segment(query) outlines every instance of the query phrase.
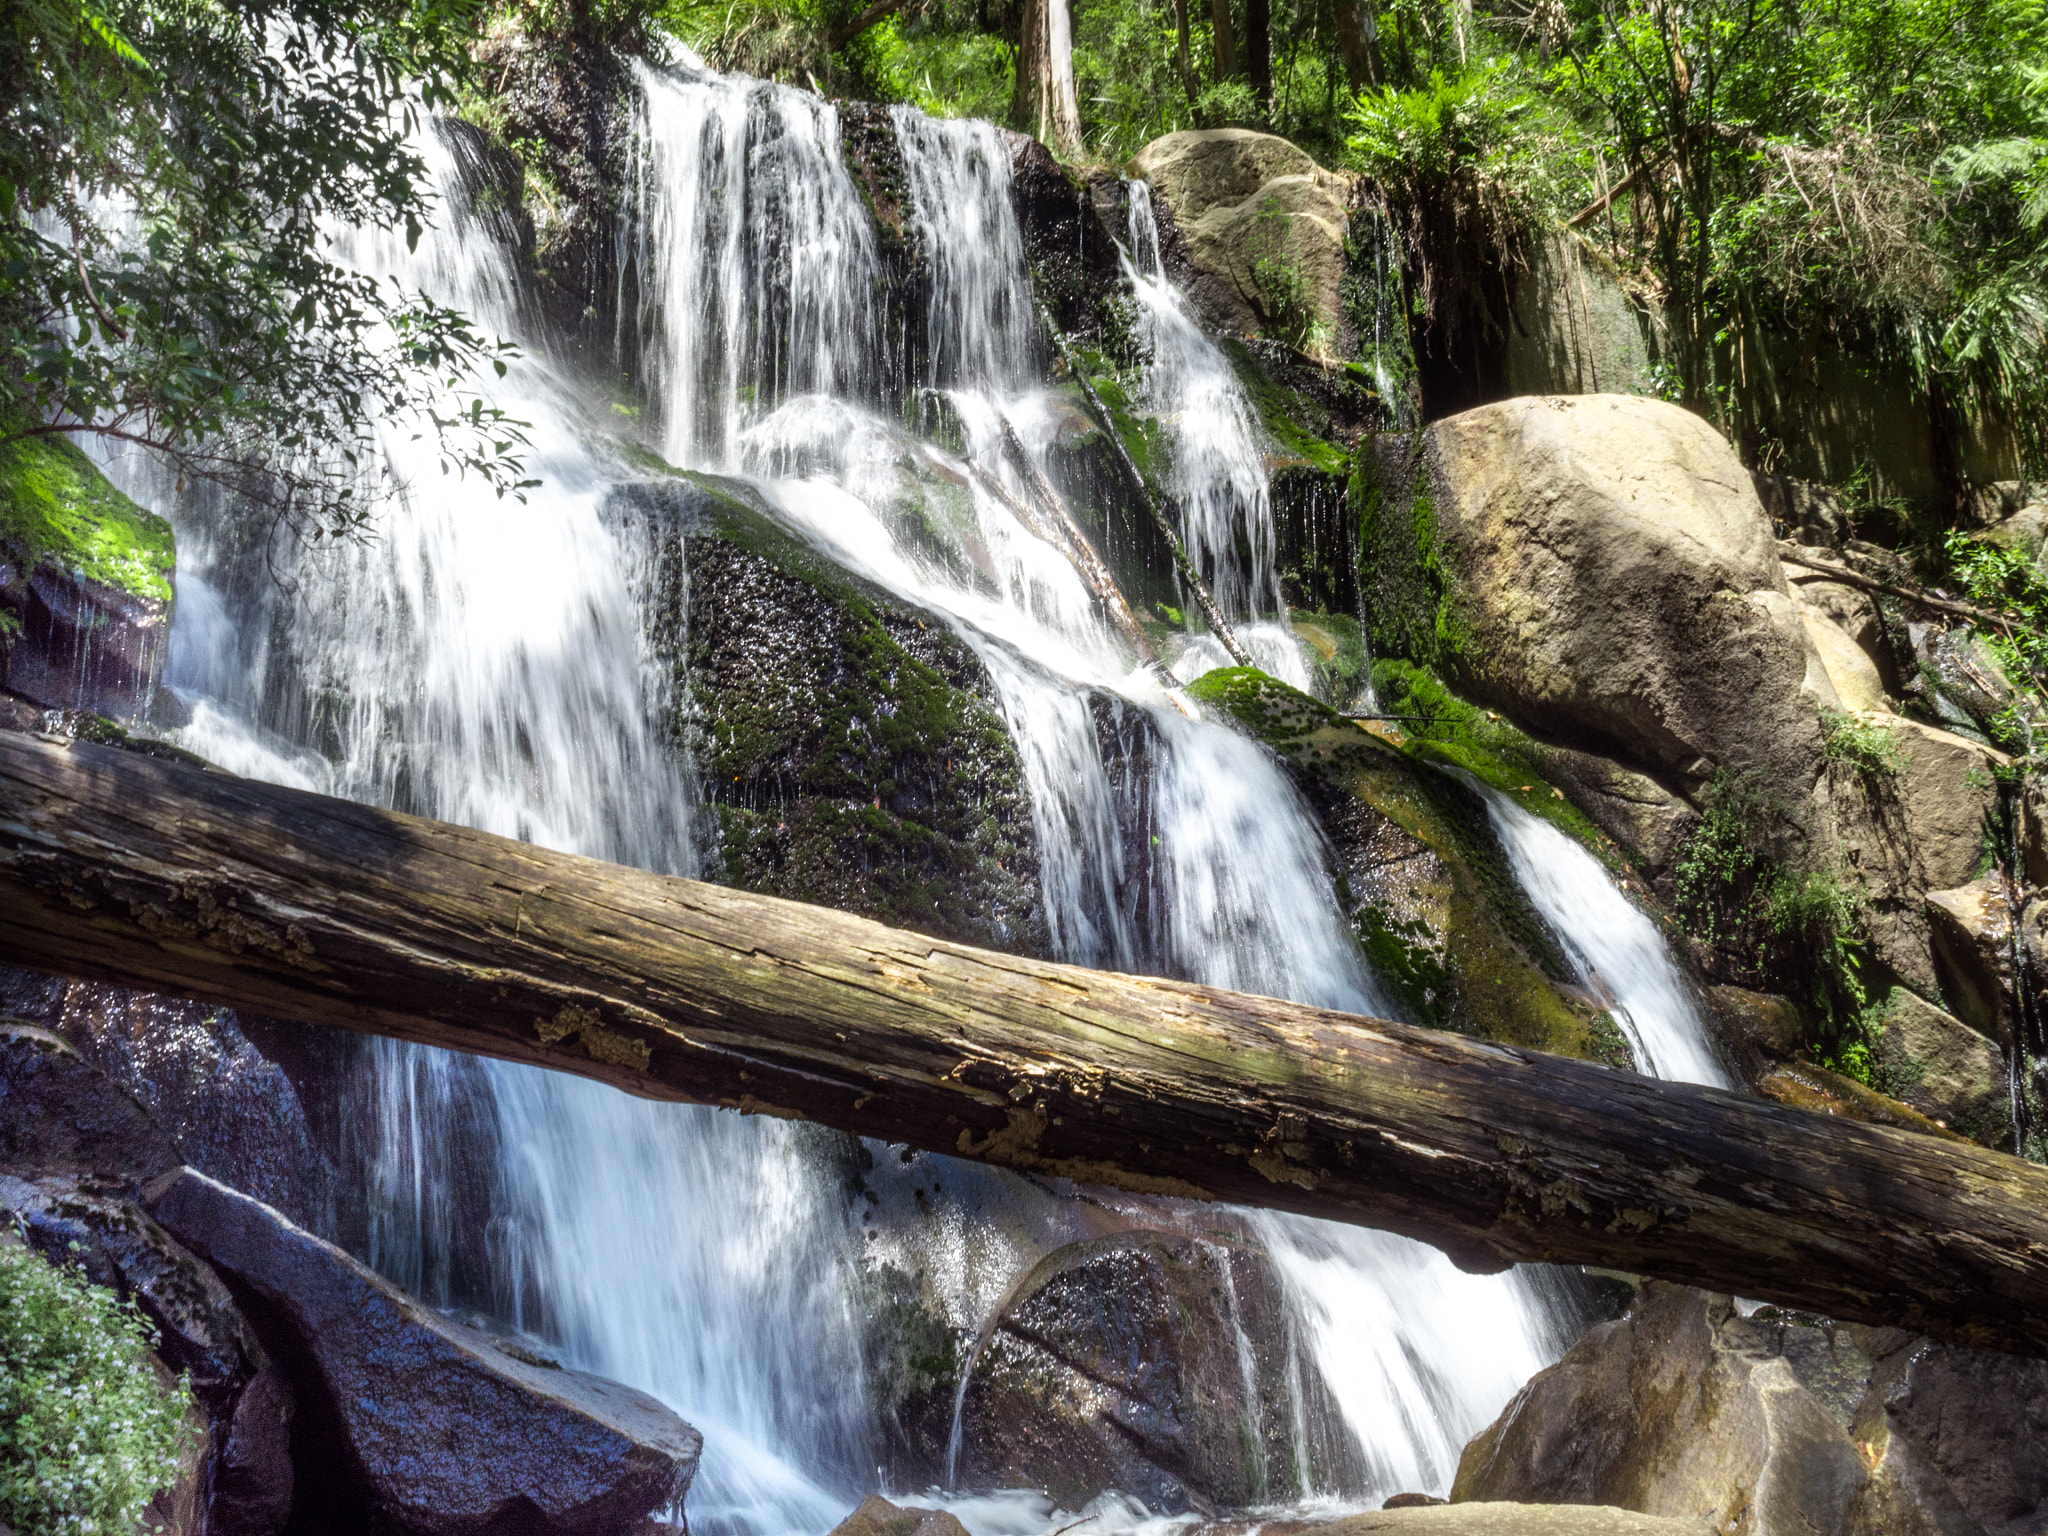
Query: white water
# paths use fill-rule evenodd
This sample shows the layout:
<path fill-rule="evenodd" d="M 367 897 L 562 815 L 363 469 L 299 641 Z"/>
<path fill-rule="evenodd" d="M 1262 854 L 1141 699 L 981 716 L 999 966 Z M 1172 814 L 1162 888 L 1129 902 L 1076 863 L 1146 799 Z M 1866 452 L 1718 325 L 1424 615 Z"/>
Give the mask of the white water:
<path fill-rule="evenodd" d="M 1056 951 L 1071 958 L 1365 1010 L 1382 1005 L 1335 908 L 1314 819 L 1266 754 L 1230 730 L 1187 719 L 1117 648 L 1070 567 L 978 492 L 954 562 L 938 569 L 901 535 L 919 456 L 874 400 L 898 351 L 880 332 L 872 226 L 840 163 L 832 108 L 800 93 L 702 74 L 644 72 L 629 248 L 640 285 L 639 352 L 669 458 L 752 475 L 793 532 L 952 626 L 985 664 L 1025 765 Z M 200 698 L 186 742 L 229 767 L 664 870 L 691 871 L 694 783 L 667 743 L 665 676 L 646 649 L 641 603 L 649 553 L 634 524 L 606 511 L 606 488 L 624 473 L 577 432 L 578 404 L 537 360 L 492 389 L 493 400 L 534 424 L 541 489 L 524 508 L 441 476 L 398 423 L 386 451 L 411 486 L 364 548 L 279 551 L 286 586 L 274 589 L 189 527 L 174 680 Z M 556 1342 L 569 1360 L 663 1396 L 707 1436 L 690 1512 L 699 1532 L 822 1531 L 875 1484 L 857 1305 L 863 1248 L 836 1181 L 789 1126 L 637 1101 L 555 1074 L 485 1063 L 501 1141 L 490 1234 L 454 1231 L 448 1199 L 463 1151 L 440 1134 L 444 1057 L 381 1047 L 373 1247 L 379 1265 L 433 1294 L 453 1243 L 491 1242 L 498 1315 Z M 1467 1278 L 1420 1244 L 1296 1219 L 1251 1217 L 1291 1290 L 1300 1332 L 1365 1448 L 1375 1494 L 1445 1486 L 1461 1445 L 1555 1349 L 1540 1301 L 1519 1277 Z M 983 472 L 1021 488 L 993 444 L 998 409 L 1040 450 L 1050 430 L 1012 320 L 1024 306 L 1022 257 L 988 132 L 897 115 L 915 218 L 952 255 L 932 289 L 930 377 L 951 391 Z M 452 220 L 414 252 L 367 240 L 357 256 L 508 332 L 516 327 L 510 261 L 486 228 Z M 1031 1253 L 990 1238 L 959 1205 L 938 1201 L 926 1255 L 960 1306 L 985 1305 Z M 983 1534 L 1041 1528 L 1051 1512 L 1017 1498 L 961 1506 Z M 1143 1513 L 1108 1500 L 1093 1531 L 1125 1529 Z M 1235 600 L 1246 614 L 1264 604 L 1256 562 Z M 1171 414 L 1187 434 L 1196 390 Z"/>
<path fill-rule="evenodd" d="M 1149 184 L 1128 182 L 1130 244 L 1124 259 L 1125 275 L 1139 308 L 1139 342 L 1148 359 L 1137 404 L 1168 427 L 1173 447 L 1167 489 L 1182 513 L 1182 537 L 1191 560 L 1208 581 L 1219 605 L 1231 620 L 1284 616 L 1275 560 L 1275 534 L 1262 431 L 1251 403 L 1219 348 L 1199 329 L 1181 293 L 1164 272 Z M 1306 678 L 1276 673 L 1303 687 Z M 1292 655 L 1292 671 L 1303 671 L 1298 654 Z"/>
<path fill-rule="evenodd" d="M 1508 854 L 1512 870 L 1539 913 L 1561 941 L 1582 982 L 1609 1007 L 1627 1039 L 1637 1070 L 1661 1079 L 1730 1089 L 1735 1084 L 1712 1052 L 1696 996 L 1650 916 L 1625 897 L 1590 851 L 1495 788 L 1467 779 L 1486 799 L 1491 824 Z"/>

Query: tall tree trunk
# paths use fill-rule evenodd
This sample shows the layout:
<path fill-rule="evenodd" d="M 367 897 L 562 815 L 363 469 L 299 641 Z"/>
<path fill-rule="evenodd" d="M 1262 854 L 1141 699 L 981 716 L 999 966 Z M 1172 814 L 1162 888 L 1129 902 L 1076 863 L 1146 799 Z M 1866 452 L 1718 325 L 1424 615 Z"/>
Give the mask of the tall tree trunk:
<path fill-rule="evenodd" d="M 1334 0 L 1334 13 L 1339 43 L 1345 62 L 1347 79 L 1352 92 L 1357 93 L 1369 85 L 1376 88 L 1382 84 L 1383 72 L 1378 51 L 1375 20 L 1368 0 Z"/>
<path fill-rule="evenodd" d="M 1231 0 L 1211 0 L 1214 64 L 1214 78 L 1219 83 L 1236 76 L 1238 72 L 1235 27 L 1232 12 Z"/>
<path fill-rule="evenodd" d="M 1083 149 L 1073 58 L 1072 0 L 1025 0 L 1011 112 L 1012 119 L 1032 132 L 1065 160 L 1079 159 Z"/>
<path fill-rule="evenodd" d="M 1189 11 L 1189 0 L 1173 0 L 1177 35 L 1177 64 L 1191 114 L 1196 111 L 1199 94 L 1199 88 L 1192 60 Z"/>
<path fill-rule="evenodd" d="M 602 1080 L 635 1094 L 786 1117 L 1082 1183 L 1272 1207 L 1386 1228 L 1437 1244 L 1467 1268 L 1491 1273 L 1519 1259 L 1605 1265 L 1989 1347 L 2048 1355 L 2048 1170 L 1960 1141 L 1852 1122 L 1454 1035 L 1178 982 L 1097 972 L 935 940 L 833 911 L 606 864 L 474 831 L 106 748 L 0 731 L 0 960 L 533 1064 Z"/>
<path fill-rule="evenodd" d="M 1256 95 L 1262 115 L 1271 115 L 1274 103 L 1274 86 L 1272 66 L 1271 0 L 1245 0 L 1245 71 Z"/>

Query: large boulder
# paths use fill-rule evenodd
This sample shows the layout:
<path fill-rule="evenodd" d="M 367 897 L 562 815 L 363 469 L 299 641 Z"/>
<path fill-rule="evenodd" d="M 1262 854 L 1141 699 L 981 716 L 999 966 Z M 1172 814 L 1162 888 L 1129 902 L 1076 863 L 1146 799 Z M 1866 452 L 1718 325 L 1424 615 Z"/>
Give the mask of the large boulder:
<path fill-rule="evenodd" d="M 1428 1507 L 1391 1508 L 1313 1527 L 1317 1536 L 1721 1536 L 1704 1521 L 1653 1517 L 1609 1507 L 1571 1507 L 1492 1502 Z"/>
<path fill-rule="evenodd" d="M 831 1532 L 829 1536 L 968 1536 L 958 1518 L 948 1511 L 910 1506 L 898 1506 L 879 1496 L 869 1496 Z"/>
<path fill-rule="evenodd" d="M 1778 562 L 1771 526 L 1734 451 L 1706 421 L 1676 406 L 1643 397 L 1598 396 L 1511 399 L 1439 421 L 1426 431 L 1427 473 L 1402 484 L 1383 466 L 1363 508 L 1376 649 L 1434 662 L 1463 692 L 1551 739 L 1634 764 L 1690 793 L 1721 771 L 1756 774 L 1758 787 L 1790 809 L 1804 805 L 1823 762 L 1818 706 L 1839 704 Z"/>
<path fill-rule="evenodd" d="M 308 1434 L 329 1440 L 317 1461 L 335 1483 L 319 1492 L 329 1503 L 358 1503 L 361 1522 L 420 1536 L 480 1536 L 623 1532 L 636 1521 L 681 1499 L 696 1469 L 698 1434 L 658 1401 L 615 1382 L 530 1360 L 487 1334 L 451 1322 L 413 1301 L 337 1248 L 307 1233 L 268 1207 L 186 1167 L 150 1186 L 150 1206 L 159 1222 L 237 1286 L 276 1354 L 297 1367 L 300 1409 Z"/>
<path fill-rule="evenodd" d="M 1139 1498 L 1156 1510 L 1261 1505 L 1307 1494 L 1295 1474 L 1306 1462 L 1315 1487 L 1355 1482 L 1355 1449 L 1341 1427 L 1300 1444 L 1286 1350 L 1258 1350 L 1248 1365 L 1245 1341 L 1284 1333 L 1277 1278 L 1259 1253 L 1233 1244 L 1147 1231 L 1086 1240 L 1047 1254 L 1017 1283 L 976 1345 L 962 1402 L 959 1480 L 969 1485 L 1040 1487 L 1064 1507 L 1077 1508 L 1111 1488 Z M 1311 1425 L 1342 1426 L 1327 1388 L 1310 1368 L 1298 1391 Z"/>
<path fill-rule="evenodd" d="M 1943 1125 L 1987 1145 L 2009 1150 L 2012 1142 L 2010 1081 L 2003 1051 L 1991 1039 L 1902 986 L 1893 988 L 1877 1017 L 1875 1080 L 1885 1092 Z"/>
<path fill-rule="evenodd" d="M 1613 1505 L 1650 1514 L 1712 1522 L 1712 1529 L 1773 1536 L 1953 1536 L 2038 1530 L 2048 1518 L 2048 1363 L 1948 1348 L 1907 1333 L 1765 1312 L 1745 1319 L 1725 1296 L 1651 1283 L 1623 1319 L 1596 1327 L 1553 1366 L 1533 1379 L 1494 1423 L 1466 1446 L 1452 1499 Z"/>
<path fill-rule="evenodd" d="M 1304 323 L 1320 327 L 1325 343 L 1347 353 L 1353 343 L 1341 294 L 1352 185 L 1349 176 L 1325 169 L 1286 139 L 1244 129 L 1226 128 L 1172 132 L 1146 145 L 1130 163 L 1133 174 L 1151 183 L 1182 236 L 1193 275 L 1190 294 L 1212 328 L 1237 333 L 1303 334 Z"/>

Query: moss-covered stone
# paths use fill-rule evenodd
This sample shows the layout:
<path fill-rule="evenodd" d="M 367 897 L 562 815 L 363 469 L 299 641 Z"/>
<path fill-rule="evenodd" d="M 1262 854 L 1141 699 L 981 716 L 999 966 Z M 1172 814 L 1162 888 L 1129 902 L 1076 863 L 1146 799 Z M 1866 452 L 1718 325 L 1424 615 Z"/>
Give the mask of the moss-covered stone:
<path fill-rule="evenodd" d="M 150 603 L 171 603 L 176 544 L 169 524 L 120 492 L 76 445 L 55 435 L 17 439 L 0 445 L 0 555 L 25 576 L 41 564 Z"/>
<path fill-rule="evenodd" d="M 1454 573 L 1443 560 L 1435 508 L 1435 491 L 1422 460 L 1420 435 L 1370 434 L 1361 438 L 1352 457 L 1348 495 L 1358 531 L 1357 566 L 1360 597 L 1374 655 L 1402 658 L 1441 669 L 1469 644 L 1469 627 L 1461 613 Z"/>
<path fill-rule="evenodd" d="M 831 906 L 932 935 L 1019 952 L 1042 953 L 1047 945 L 1035 837 L 1020 764 L 982 664 L 952 630 L 837 567 L 778 525 L 745 485 L 705 475 L 677 475 L 640 498 L 661 520 L 654 636 L 675 670 L 678 729 L 691 749 L 716 816 L 715 877 L 733 886 Z"/>
<path fill-rule="evenodd" d="M 1520 890 L 1476 792 L 1396 744 L 1254 668 L 1213 670 L 1190 686 L 1189 693 L 1273 748 L 1288 762 L 1331 837 L 1341 863 L 1338 892 L 1364 954 L 1417 1022 L 1568 1055 L 1627 1065 L 1621 1034 L 1607 1015 L 1574 995 L 1571 973 L 1556 941 Z"/>

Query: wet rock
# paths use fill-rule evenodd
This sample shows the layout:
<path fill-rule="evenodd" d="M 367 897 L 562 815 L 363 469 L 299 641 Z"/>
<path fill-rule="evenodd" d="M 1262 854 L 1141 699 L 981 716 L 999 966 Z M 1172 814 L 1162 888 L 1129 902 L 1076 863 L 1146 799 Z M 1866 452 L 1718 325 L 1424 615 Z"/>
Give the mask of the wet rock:
<path fill-rule="evenodd" d="M 1571 989 L 1571 973 L 1554 937 L 1528 902 L 1491 830 L 1484 803 L 1465 783 L 1408 755 L 1395 733 L 1376 735 L 1283 683 L 1250 669 L 1218 669 L 1190 685 L 1190 694 L 1281 754 L 1330 837 L 1337 860 L 1337 896 L 1376 975 L 1415 1021 L 1569 1055 L 1627 1065 L 1626 1049 L 1604 1010 Z"/>
<path fill-rule="evenodd" d="M 1604 1504 L 1769 1536 L 1863 1536 L 2029 1530 L 2048 1510 L 2048 1363 L 1948 1348 L 1897 1330 L 1833 1324 L 1771 1311 L 1743 1319 L 1725 1297 L 1653 1282 L 1625 1318 L 1596 1328 L 1552 1367 L 1534 1378 L 1496 1422 L 1467 1446 L 1454 1487 L 1453 1501 L 1508 1499 L 1561 1504 Z"/>
<path fill-rule="evenodd" d="M 696 1432 L 651 1397 L 597 1377 L 529 1364 L 486 1335 L 450 1322 L 408 1298 L 341 1251 L 291 1224 L 281 1214 L 188 1168 L 153 1184 L 148 1195 L 157 1220 L 233 1281 L 294 1381 L 299 1405 L 294 1460 L 302 1478 L 312 1464 L 343 1485 L 300 1490 L 323 1500 L 331 1516 L 356 1500 L 365 1522 L 432 1536 L 614 1531 L 681 1498 L 694 1472 L 700 1443 Z"/>
<path fill-rule="evenodd" d="M 1151 182 L 1183 236 L 1194 277 L 1189 292 L 1211 329 L 1242 334 L 1257 331 L 1301 335 L 1306 324 L 1319 328 L 1324 344 L 1347 355 L 1355 345 L 1341 296 L 1351 179 L 1323 168 L 1288 140 L 1248 130 L 1228 128 L 1172 132 L 1146 145 L 1132 161 L 1132 172 Z"/>
<path fill-rule="evenodd" d="M 1808 1062 L 1795 1062 L 1766 1071 L 1754 1084 L 1758 1094 L 1794 1108 L 1956 1140 L 1965 1139 L 1906 1104 L 1846 1076 Z"/>
<path fill-rule="evenodd" d="M 271 1536 L 283 1530 L 292 1510 L 295 1480 L 291 1457 L 291 1426 L 296 1406 L 291 1389 L 276 1366 L 267 1364 L 243 1386 L 235 1405 L 213 1474 L 212 1511 L 217 1530 L 227 1536 Z"/>
<path fill-rule="evenodd" d="M 1488 1502 L 1421 1508 L 1393 1509 L 1352 1517 L 1315 1528 L 1321 1536 L 1485 1536 L 1722 1536 L 1715 1528 L 1699 1520 L 1653 1517 L 1610 1507 L 1557 1506 Z"/>
<path fill-rule="evenodd" d="M 157 690 L 167 653 L 176 550 L 169 525 L 118 491 L 76 445 L 53 437 L 35 437 L 0 445 L 0 686 L 45 708 L 82 709 L 122 718 L 144 714 Z"/>
<path fill-rule="evenodd" d="M 1798 1060 L 1807 1049 L 1807 1023 L 1797 1007 L 1789 998 L 1728 985 L 1707 987 L 1705 995 L 1715 1017 L 1717 1037 L 1726 1043 L 1744 1079 L 1753 1083 L 1783 1063 Z"/>
<path fill-rule="evenodd" d="M 1327 1389 L 1305 1361 L 1300 1420 L 1318 1428 L 1310 1443 L 1290 1454 L 1297 1419 L 1286 1354 L 1271 1344 L 1285 1337 L 1277 1280 L 1257 1252 L 1240 1246 L 1160 1233 L 1129 1233 L 1072 1244 L 1044 1257 L 1013 1290 L 973 1353 L 962 1418 L 961 1479 L 972 1486 L 1039 1486 L 1063 1506 L 1077 1508 L 1111 1487 L 1164 1511 L 1271 1503 L 1307 1493 L 1294 1485 L 1298 1455 L 1310 1464 L 1315 1487 L 1354 1482 L 1356 1453 Z"/>
<path fill-rule="evenodd" d="M 829 1536 L 966 1536 L 965 1529 L 956 1517 L 948 1511 L 908 1506 L 898 1506 L 879 1496 L 869 1496 L 831 1532 Z"/>
<path fill-rule="evenodd" d="M 1012 952 L 1043 953 L 1047 945 L 1036 838 L 1020 757 L 1003 720 L 988 670 L 949 626 L 831 568 L 733 493 L 710 491 L 685 480 L 644 492 L 646 513 L 660 518 L 681 559 L 669 565 L 672 661 L 690 707 L 677 726 L 688 736 L 716 814 L 720 878 L 742 888 L 828 905 L 928 934 Z"/>
<path fill-rule="evenodd" d="M 1992 874 L 1952 889 L 1929 891 L 1925 898 L 1936 968 L 1944 995 L 1958 1019 L 2008 1049 L 2017 1037 L 2013 928 L 2014 914 L 2002 878 Z"/>
<path fill-rule="evenodd" d="M 0 1168 L 15 1173 L 82 1175 L 110 1185 L 133 1187 L 182 1160 L 173 1141 L 154 1122 L 140 1101 L 83 1059 L 68 1042 L 50 1032 L 17 1019 L 0 1019 Z"/>
<path fill-rule="evenodd" d="M 185 1162 L 284 1211 L 301 1224 L 325 1230 L 332 1201 L 333 1170 L 314 1140 L 300 1094 L 290 1077 L 247 1039 L 237 1015 L 227 1009 L 0 966 L 0 1007 L 25 1016 L 69 1041 L 83 1059 L 132 1095 L 176 1144 L 178 1155 L 161 1161 L 152 1173 Z"/>
<path fill-rule="evenodd" d="M 1804 805 L 1823 761 L 1817 706 L 1838 703 L 1802 624 L 1753 485 L 1726 442 L 1701 419 L 1673 405 L 1635 397 L 1512 399 L 1439 421 L 1425 435 L 1429 474 L 1366 485 L 1365 547 L 1372 570 L 1375 651 L 1434 663 L 1460 691 L 1563 744 L 1617 758 L 1690 793 L 1721 771 L 1756 774 L 1759 789 L 1790 808 Z"/>

